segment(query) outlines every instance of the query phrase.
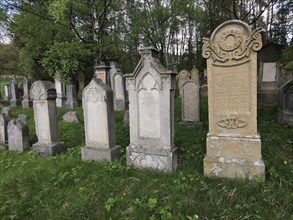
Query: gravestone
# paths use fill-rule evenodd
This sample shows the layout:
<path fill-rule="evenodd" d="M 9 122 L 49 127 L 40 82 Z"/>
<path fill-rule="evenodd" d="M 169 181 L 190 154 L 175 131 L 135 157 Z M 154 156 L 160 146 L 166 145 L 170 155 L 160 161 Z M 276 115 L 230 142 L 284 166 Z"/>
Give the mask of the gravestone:
<path fill-rule="evenodd" d="M 56 102 L 56 106 L 59 107 L 65 107 L 66 100 L 65 96 L 65 92 L 64 83 L 62 83 L 59 79 L 57 75 L 54 80 L 55 80 L 55 87 L 57 95 Z"/>
<path fill-rule="evenodd" d="M 208 176 L 235 178 L 242 178 L 264 180 L 264 176 L 265 166 L 262 159 L 261 150 L 261 140 L 257 128 L 257 52 L 262 47 L 261 28 L 252 31 L 247 24 L 238 20 L 232 20 L 224 23 L 215 29 L 210 39 L 204 39 L 203 52 L 203 57 L 207 59 L 208 86 L 209 132 L 206 139 L 207 149 L 206 155 L 204 159 L 204 174 Z"/>
<path fill-rule="evenodd" d="M 188 80 L 190 77 L 190 73 L 186 70 L 181 70 L 178 75 L 178 83 L 179 95 L 182 96 L 182 89 L 184 82 Z"/>
<path fill-rule="evenodd" d="M 2 114 L 8 118 L 9 120 L 11 116 L 11 109 L 8 107 L 3 107 L 2 110 Z"/>
<path fill-rule="evenodd" d="M 120 146 L 116 146 L 115 139 L 115 124 L 113 102 L 113 93 L 110 87 L 105 84 L 99 79 L 93 78 L 89 85 L 84 89 L 83 93 L 82 104 L 83 102 L 84 120 L 85 134 L 86 146 L 81 149 L 82 160 L 107 160 L 111 162 L 120 158 Z"/>
<path fill-rule="evenodd" d="M 28 79 L 25 77 L 24 76 L 23 83 L 23 95 L 22 108 L 28 108 L 32 107 L 32 101 L 30 100 L 29 91 L 29 85 L 30 87 Z"/>
<path fill-rule="evenodd" d="M 18 87 L 15 80 L 13 79 L 10 83 L 10 92 L 11 96 L 10 101 L 11 107 L 16 107 L 21 104 L 19 97 L 19 94 Z"/>
<path fill-rule="evenodd" d="M 201 96 L 206 97 L 208 96 L 208 85 L 202 85 L 200 89 L 200 92 Z"/>
<path fill-rule="evenodd" d="M 66 85 L 66 93 L 67 97 L 66 106 L 67 108 L 72 109 L 78 106 L 78 104 L 76 98 L 76 86 L 73 84 L 70 84 Z"/>
<path fill-rule="evenodd" d="M 10 120 L 7 127 L 8 139 L 8 149 L 10 150 L 23 152 L 25 150 L 29 148 L 29 131 L 27 123 L 24 121 L 20 121 L 13 119 L 11 120 Z"/>
<path fill-rule="evenodd" d="M 9 120 L 10 119 L 3 114 L 0 114 L 0 149 L 4 147 L 5 145 L 6 147 L 7 137 L 7 125 Z"/>
<path fill-rule="evenodd" d="M 28 119 L 27 115 L 23 114 L 18 114 L 18 116 L 17 120 L 20 121 L 26 121 L 27 117 Z"/>
<path fill-rule="evenodd" d="M 117 72 L 113 75 L 113 83 L 112 85 L 114 97 L 114 110 L 125 110 L 125 92 L 124 88 L 123 75 L 120 68 L 116 68 Z"/>
<path fill-rule="evenodd" d="M 190 75 L 191 80 L 195 80 L 199 82 L 200 80 L 199 70 L 194 66 L 192 70 L 191 71 L 191 75 L 190 73 L 191 77 Z"/>
<path fill-rule="evenodd" d="M 205 67 L 204 72 L 204 79 L 208 79 L 207 78 L 208 73 L 207 75 L 207 69 Z"/>
<path fill-rule="evenodd" d="M 279 98 L 278 117 L 278 122 L 285 123 L 286 123 L 291 126 L 293 126 L 293 79 L 292 79 L 286 83 L 282 86 L 281 86 L 279 94 Z"/>
<path fill-rule="evenodd" d="M 5 100 L 9 101 L 11 97 L 10 86 L 9 84 L 5 84 L 4 87 L 5 96 Z"/>
<path fill-rule="evenodd" d="M 38 142 L 32 145 L 34 151 L 41 155 L 53 156 L 57 154 L 61 153 L 66 150 L 64 143 L 59 141 L 58 124 L 57 118 L 56 101 L 56 90 L 52 87 L 52 83 L 48 81 L 37 81 L 32 84 L 31 91 L 31 100 L 33 100 L 34 117 L 35 123 L 36 133 L 38 138 Z"/>
<path fill-rule="evenodd" d="M 152 47 L 141 48 L 141 59 L 132 74 L 125 75 L 127 87 L 129 94 L 129 109 L 130 131 L 130 143 L 126 150 L 126 158 L 127 164 L 139 168 L 146 168 L 169 172 L 174 171 L 177 167 L 177 149 L 174 145 L 174 100 L 176 85 L 176 75 L 170 70 L 166 70 L 161 64 L 158 58 L 159 51 Z"/>
<path fill-rule="evenodd" d="M 79 73 L 78 76 L 79 87 L 78 92 L 78 98 L 82 98 L 82 93 L 84 89 L 85 85 L 84 73 L 83 75 L 83 73 Z"/>
<path fill-rule="evenodd" d="M 199 126 L 201 125 L 200 116 L 200 85 L 198 81 L 194 80 L 188 80 L 183 84 L 182 97 L 182 120 L 180 123 L 180 125 L 188 127 Z"/>
<path fill-rule="evenodd" d="M 68 112 L 63 115 L 63 120 L 67 122 L 75 122 L 79 123 L 80 121 L 80 119 L 77 113 L 78 112 Z"/>
<path fill-rule="evenodd" d="M 94 78 L 97 78 L 102 80 L 106 85 L 110 86 L 111 82 L 110 81 L 110 66 L 104 65 L 106 64 L 100 64 L 102 65 L 98 65 L 94 67 Z"/>

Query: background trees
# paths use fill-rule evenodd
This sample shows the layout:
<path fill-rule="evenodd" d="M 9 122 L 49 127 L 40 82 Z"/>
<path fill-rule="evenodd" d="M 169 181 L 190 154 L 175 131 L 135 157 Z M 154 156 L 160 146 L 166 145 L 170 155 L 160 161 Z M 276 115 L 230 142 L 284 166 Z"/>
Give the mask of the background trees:
<path fill-rule="evenodd" d="M 181 68 L 191 69 L 194 64 L 202 71 L 205 65 L 201 57 L 202 37 L 208 37 L 219 24 L 230 19 L 240 19 L 254 27 L 259 26 L 263 27 L 264 41 L 286 44 L 288 36 L 292 36 L 292 22 L 293 6 L 291 0 L 225 0 L 221 1 L 213 0 L 113 0 L 3 0 L 0 4 L 0 28 L 10 31 L 12 40 L 19 51 L 19 66 L 22 73 L 33 78 L 47 78 L 58 73 L 64 80 L 73 77 L 80 71 L 91 77 L 93 66 L 104 57 L 121 62 L 124 72 L 132 71 L 139 58 L 137 48 L 143 46 L 155 46 L 160 52 L 160 60 L 167 66 L 177 65 Z"/>

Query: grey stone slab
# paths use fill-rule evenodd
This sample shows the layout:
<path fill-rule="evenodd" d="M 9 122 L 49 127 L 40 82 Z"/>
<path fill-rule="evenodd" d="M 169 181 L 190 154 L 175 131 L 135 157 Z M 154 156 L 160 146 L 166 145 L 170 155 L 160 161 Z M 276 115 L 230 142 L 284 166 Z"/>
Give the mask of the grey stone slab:
<path fill-rule="evenodd" d="M 13 119 L 14 120 L 10 120 L 7 126 L 8 140 L 8 149 L 14 151 L 18 151 L 22 152 L 25 150 L 29 148 L 29 130 L 28 126 L 25 121 L 20 121 Z"/>

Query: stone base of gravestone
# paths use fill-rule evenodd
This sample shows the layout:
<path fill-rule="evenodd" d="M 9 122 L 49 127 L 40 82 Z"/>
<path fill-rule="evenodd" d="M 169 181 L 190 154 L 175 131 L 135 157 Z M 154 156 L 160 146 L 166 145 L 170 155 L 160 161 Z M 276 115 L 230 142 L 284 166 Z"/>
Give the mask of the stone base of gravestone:
<path fill-rule="evenodd" d="M 285 110 L 278 109 L 278 122 L 281 123 L 286 123 L 290 126 L 293 126 L 293 113 Z"/>
<path fill-rule="evenodd" d="M 22 108 L 31 108 L 33 104 L 31 100 L 27 99 L 23 99 L 22 103 L 20 104 L 22 104 Z"/>
<path fill-rule="evenodd" d="M 261 141 L 259 136 L 253 137 L 239 137 L 207 136 L 206 142 L 207 144 L 207 151 L 206 155 L 204 159 L 204 172 L 205 176 L 218 177 L 239 178 L 253 180 L 264 181 L 265 178 L 264 174 L 265 170 L 265 166 L 263 161 L 261 157 Z"/>
<path fill-rule="evenodd" d="M 149 149 L 143 148 L 139 146 L 133 145 L 129 145 L 126 149 L 126 161 L 127 165 L 132 166 L 137 168 L 141 168 L 152 169 L 167 172 L 171 172 L 176 170 L 178 165 L 177 156 L 177 148 L 173 148 L 169 150 L 167 149 Z"/>
<path fill-rule="evenodd" d="M 62 153 L 66 150 L 66 146 L 63 142 L 59 142 L 58 144 L 47 145 L 36 143 L 32 145 L 33 150 L 38 154 L 42 156 L 54 156 Z"/>
<path fill-rule="evenodd" d="M 66 99 L 63 97 L 58 97 L 57 95 L 56 102 L 56 106 L 59 107 L 65 107 L 66 105 Z"/>
<path fill-rule="evenodd" d="M 77 107 L 78 105 L 77 101 L 76 100 L 72 101 L 67 100 L 66 103 L 66 108 L 72 109 Z"/>
<path fill-rule="evenodd" d="M 120 159 L 121 155 L 121 150 L 120 146 L 116 146 L 115 148 L 109 149 L 100 149 L 88 147 L 85 147 L 81 148 L 82 161 L 83 160 L 90 160 L 99 161 L 106 160 L 110 162 Z"/>
<path fill-rule="evenodd" d="M 182 127 L 187 128 L 201 128 L 202 126 L 202 122 L 187 121 L 182 121 L 178 124 Z"/>

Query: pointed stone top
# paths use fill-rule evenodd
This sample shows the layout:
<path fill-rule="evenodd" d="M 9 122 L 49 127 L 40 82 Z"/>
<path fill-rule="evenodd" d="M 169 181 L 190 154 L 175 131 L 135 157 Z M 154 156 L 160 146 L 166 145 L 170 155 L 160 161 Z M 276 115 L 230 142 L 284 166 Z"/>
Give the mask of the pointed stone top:
<path fill-rule="evenodd" d="M 143 47 L 139 49 L 142 58 L 150 56 L 153 57 L 158 58 L 159 52 L 159 50 L 152 46 L 148 46 L 150 47 Z"/>

